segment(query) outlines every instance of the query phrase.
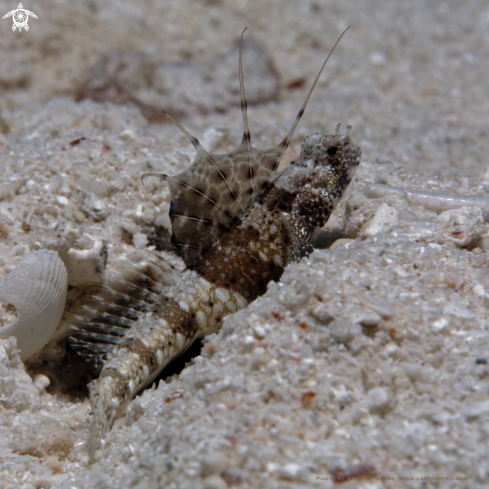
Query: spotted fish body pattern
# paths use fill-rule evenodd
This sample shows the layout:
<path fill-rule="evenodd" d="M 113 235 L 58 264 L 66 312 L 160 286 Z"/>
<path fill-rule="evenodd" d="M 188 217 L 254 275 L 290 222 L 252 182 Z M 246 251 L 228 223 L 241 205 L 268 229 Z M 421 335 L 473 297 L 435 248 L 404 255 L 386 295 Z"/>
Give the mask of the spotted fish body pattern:
<path fill-rule="evenodd" d="M 99 378 L 89 384 L 91 405 L 94 417 L 88 443 L 91 458 L 123 407 L 140 389 L 152 381 L 172 359 L 184 352 L 197 338 L 219 330 L 224 317 L 243 308 L 266 291 L 269 282 L 279 280 L 286 266 L 312 250 L 310 242 L 314 229 L 324 225 L 350 182 L 361 157 L 361 150 L 353 142 L 349 134 L 341 135 L 338 127 L 334 135 L 314 134 L 304 138 L 300 156 L 275 177 L 274 175 L 328 57 L 322 67 L 287 137 L 275 148 L 260 150 L 252 146 L 248 127 L 240 51 L 240 82 L 244 131 L 242 145 L 227 155 L 214 155 L 206 152 L 197 140 L 175 121 L 196 148 L 196 158 L 188 169 L 174 177 L 156 175 L 168 181 L 171 193 L 172 240 L 188 267 L 180 273 L 152 252 L 134 252 L 109 272 L 103 285 L 86 293 L 75 314 L 70 342 L 78 352 L 102 366 Z"/>

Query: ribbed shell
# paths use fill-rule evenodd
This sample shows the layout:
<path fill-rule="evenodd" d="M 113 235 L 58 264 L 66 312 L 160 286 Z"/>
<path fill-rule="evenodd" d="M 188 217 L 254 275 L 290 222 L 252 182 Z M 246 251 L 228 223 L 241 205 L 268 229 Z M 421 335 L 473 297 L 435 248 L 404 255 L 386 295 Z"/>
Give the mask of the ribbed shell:
<path fill-rule="evenodd" d="M 55 251 L 40 250 L 30 254 L 19 263 L 0 283 L 0 301 L 14 306 L 17 312 L 17 317 L 12 323 L 0 328 L 0 338 L 6 339 L 14 335 L 17 339 L 17 345 L 21 353 L 21 358 L 25 360 L 43 348 L 53 335 L 61 319 L 66 300 L 67 284 L 67 270 Z"/>

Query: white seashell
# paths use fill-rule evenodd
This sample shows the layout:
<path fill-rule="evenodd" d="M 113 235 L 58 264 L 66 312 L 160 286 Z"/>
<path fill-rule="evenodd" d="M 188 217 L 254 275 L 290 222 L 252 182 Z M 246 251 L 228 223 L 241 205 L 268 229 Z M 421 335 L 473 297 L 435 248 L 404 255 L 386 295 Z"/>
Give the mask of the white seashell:
<path fill-rule="evenodd" d="M 10 304 L 16 308 L 17 318 L 9 324 L 0 328 L 0 338 L 6 339 L 12 336 L 16 337 L 22 360 L 26 359 L 43 348 L 53 335 L 61 319 L 65 305 L 67 288 L 67 270 L 55 251 L 39 250 L 29 255 L 18 264 L 0 283 L 0 301 Z"/>
<path fill-rule="evenodd" d="M 89 249 L 81 249 L 71 248 L 65 252 L 60 252 L 60 257 L 63 261 L 66 267 L 68 274 L 68 283 L 74 286 L 78 286 L 90 283 L 101 283 L 107 260 L 107 241 L 97 239 L 85 235 L 86 240 L 90 241 L 92 245 Z"/>

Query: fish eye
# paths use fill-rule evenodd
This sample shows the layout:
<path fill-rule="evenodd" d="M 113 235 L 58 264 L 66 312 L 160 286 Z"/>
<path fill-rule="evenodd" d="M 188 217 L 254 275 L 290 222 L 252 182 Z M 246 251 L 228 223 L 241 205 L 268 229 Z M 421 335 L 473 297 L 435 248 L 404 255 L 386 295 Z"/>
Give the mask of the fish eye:
<path fill-rule="evenodd" d="M 333 146 L 328 147 L 327 151 L 328 155 L 332 156 L 336 154 L 337 152 L 337 147 L 333 145 Z"/>

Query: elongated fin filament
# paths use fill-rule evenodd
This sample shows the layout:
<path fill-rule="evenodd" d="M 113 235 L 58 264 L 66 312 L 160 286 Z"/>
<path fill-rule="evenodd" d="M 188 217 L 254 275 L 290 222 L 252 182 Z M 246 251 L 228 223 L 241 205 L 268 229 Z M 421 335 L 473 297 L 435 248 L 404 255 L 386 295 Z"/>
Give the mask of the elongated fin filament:
<path fill-rule="evenodd" d="M 241 103 L 241 107 L 243 119 L 244 128 L 243 133 L 243 138 L 242 142 L 250 142 L 251 137 L 250 134 L 247 115 L 247 102 L 245 97 L 244 80 L 243 76 L 242 57 L 242 53 L 243 35 L 247 29 L 246 26 L 241 35 L 240 43 L 239 58 L 239 77 L 240 87 Z"/>
<path fill-rule="evenodd" d="M 244 82 L 242 60 L 242 49 L 244 32 L 247 30 L 246 26 L 241 35 L 240 43 L 239 58 L 239 80 L 240 84 L 241 106 L 244 127 L 243 132 L 242 144 L 246 144 L 248 151 L 248 173 L 250 177 L 249 182 L 249 194 L 251 195 L 253 192 L 253 172 L 252 163 L 249 154 L 249 150 L 251 143 L 251 138 L 248 121 L 247 114 L 247 103 L 245 95 Z"/>
<path fill-rule="evenodd" d="M 298 124 L 304 112 L 311 95 L 318 81 L 320 76 L 330 57 L 336 47 L 343 36 L 350 27 L 349 25 L 338 38 L 338 39 L 330 51 L 317 76 L 303 104 L 289 133 L 279 146 L 282 146 L 285 150 L 288 146 Z"/>
<path fill-rule="evenodd" d="M 235 195 L 234 191 L 231 187 L 229 183 L 224 177 L 222 173 L 219 169 L 212 157 L 202 146 L 198 140 L 193 136 L 178 122 L 174 119 L 165 111 L 161 109 L 164 114 L 185 134 L 198 153 L 202 154 L 211 165 L 213 165 L 225 182 L 230 192 Z M 145 173 L 142 177 L 143 178 L 150 175 L 154 176 L 158 176 L 167 181 L 171 178 L 166 175 L 164 177 L 156 174 Z M 243 209 L 242 203 L 238 202 L 241 208 Z"/>
<path fill-rule="evenodd" d="M 199 141 L 193 136 L 178 122 L 170 116 L 167 112 L 162 109 L 161 109 L 164 114 L 184 133 L 196 150 L 203 149 Z"/>

